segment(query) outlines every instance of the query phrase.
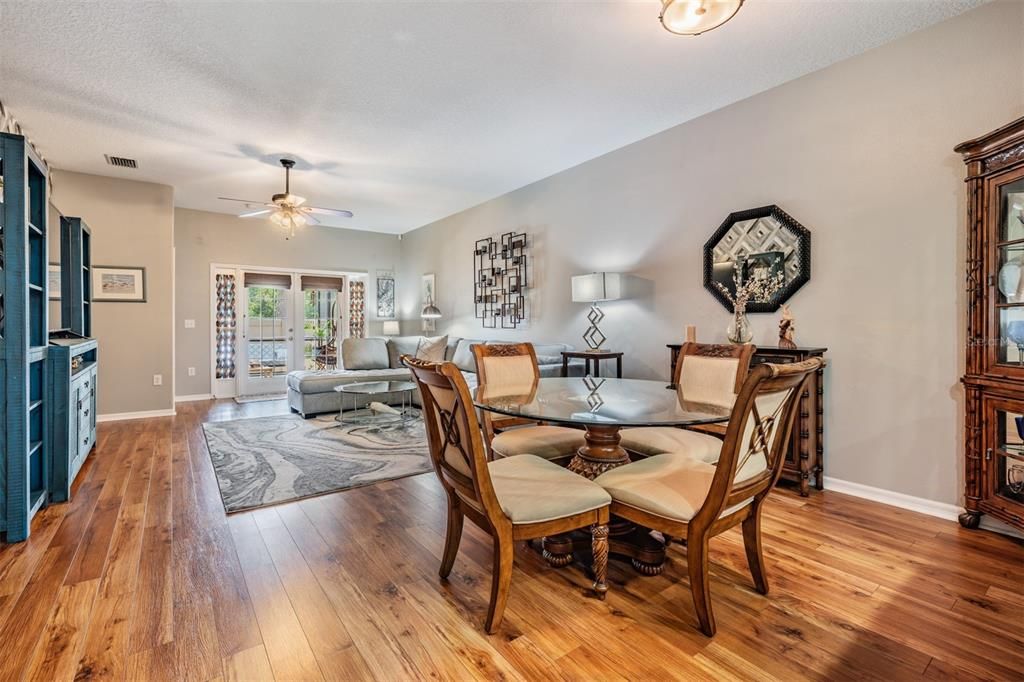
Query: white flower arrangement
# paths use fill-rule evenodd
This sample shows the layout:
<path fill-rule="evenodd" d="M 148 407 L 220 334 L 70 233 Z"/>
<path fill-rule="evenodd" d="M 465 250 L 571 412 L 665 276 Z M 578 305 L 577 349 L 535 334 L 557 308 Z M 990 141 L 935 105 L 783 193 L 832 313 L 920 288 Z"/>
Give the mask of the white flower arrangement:
<path fill-rule="evenodd" d="M 735 293 L 717 281 L 714 282 L 719 291 L 729 300 L 733 307 L 734 314 L 741 315 L 745 313 L 749 302 L 767 303 L 785 284 L 785 276 L 782 272 L 762 277 L 753 277 L 744 282 L 740 275 L 741 268 L 735 267 L 733 273 L 733 280 Z"/>

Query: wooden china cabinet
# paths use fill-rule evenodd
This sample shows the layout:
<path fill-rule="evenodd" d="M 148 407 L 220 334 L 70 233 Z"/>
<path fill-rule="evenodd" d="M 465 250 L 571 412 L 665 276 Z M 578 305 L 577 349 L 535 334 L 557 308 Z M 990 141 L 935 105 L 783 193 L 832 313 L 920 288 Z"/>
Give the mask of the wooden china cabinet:
<path fill-rule="evenodd" d="M 955 148 L 967 164 L 967 313 L 965 393 L 965 440 L 966 446 L 965 511 L 959 518 L 961 525 L 976 529 L 982 514 L 988 514 L 1020 529 L 1024 529 L 1024 334 L 1024 117 Z"/>

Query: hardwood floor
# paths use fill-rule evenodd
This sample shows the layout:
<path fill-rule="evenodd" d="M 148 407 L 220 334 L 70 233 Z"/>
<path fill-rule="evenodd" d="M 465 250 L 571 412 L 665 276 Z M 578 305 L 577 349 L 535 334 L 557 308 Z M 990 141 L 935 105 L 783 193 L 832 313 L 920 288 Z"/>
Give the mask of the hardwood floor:
<path fill-rule="evenodd" d="M 738 528 L 711 541 L 712 591 L 720 631 L 712 641 L 698 633 L 686 577 L 685 548 L 673 545 L 664 574 L 645 578 L 620 561 L 611 561 L 608 601 L 592 598 L 589 579 L 579 566 L 551 570 L 535 550 L 519 547 L 507 615 L 497 636 L 481 631 L 489 593 L 490 539 L 469 523 L 449 582 L 437 579 L 444 528 L 444 501 L 433 473 L 226 517 L 200 429 L 202 422 L 285 412 L 282 402 L 238 404 L 223 401 L 178 404 L 178 417 L 101 424 L 98 445 L 79 477 L 71 503 L 51 506 L 37 515 L 29 542 L 0 546 L 0 680 L 172 679 L 191 680 L 506 678 L 511 679 L 1019 679 L 1024 668 L 1024 544 L 986 531 L 963 531 L 957 524 L 826 491 L 803 499 L 785 488 L 769 497 L 763 524 L 771 593 L 765 598 L 753 591 Z"/>

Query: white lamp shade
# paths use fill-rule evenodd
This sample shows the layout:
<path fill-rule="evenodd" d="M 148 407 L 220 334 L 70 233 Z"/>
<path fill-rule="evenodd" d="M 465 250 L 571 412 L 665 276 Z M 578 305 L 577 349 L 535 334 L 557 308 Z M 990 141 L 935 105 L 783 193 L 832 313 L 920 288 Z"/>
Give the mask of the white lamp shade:
<path fill-rule="evenodd" d="M 387 320 L 383 322 L 383 328 L 382 333 L 386 336 L 392 336 L 400 334 L 400 325 L 398 320 Z"/>
<path fill-rule="evenodd" d="M 585 302 L 589 303 L 603 301 L 617 300 L 623 297 L 621 273 L 592 273 L 572 277 L 571 281 L 573 302 Z"/>

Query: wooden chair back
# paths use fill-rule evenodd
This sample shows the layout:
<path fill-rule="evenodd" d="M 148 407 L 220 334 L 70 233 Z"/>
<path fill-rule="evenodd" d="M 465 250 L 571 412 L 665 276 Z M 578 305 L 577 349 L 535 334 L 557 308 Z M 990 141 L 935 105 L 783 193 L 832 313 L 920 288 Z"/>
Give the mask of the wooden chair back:
<path fill-rule="evenodd" d="M 676 364 L 673 381 L 686 400 L 725 407 L 731 407 L 747 376 L 751 360 L 756 347 L 751 344 L 706 344 L 687 342 L 681 347 Z"/>
<path fill-rule="evenodd" d="M 815 372 L 824 364 L 820 358 L 814 358 L 800 363 L 784 364 L 763 364 L 750 371 L 735 400 L 709 493 L 703 505 L 692 521 L 702 526 L 709 525 L 726 511 L 753 497 L 766 495 L 777 482 L 801 398 Z"/>
<path fill-rule="evenodd" d="M 421 391 L 423 417 L 427 432 L 432 463 L 443 486 L 489 520 L 493 526 L 507 518 L 502 511 L 491 482 L 481 431 L 474 404 L 465 380 L 457 366 L 452 362 L 433 363 L 405 355 L 400 360 L 411 372 Z"/>
<path fill-rule="evenodd" d="M 526 395 L 535 389 L 540 376 L 539 366 L 534 347 L 529 343 L 510 343 L 506 344 L 476 344 L 472 346 L 477 370 L 478 384 L 491 395 Z M 488 446 L 496 433 L 503 429 L 526 425 L 537 425 L 537 421 L 514 417 L 503 417 L 484 411 L 482 418 L 485 437 Z"/>

